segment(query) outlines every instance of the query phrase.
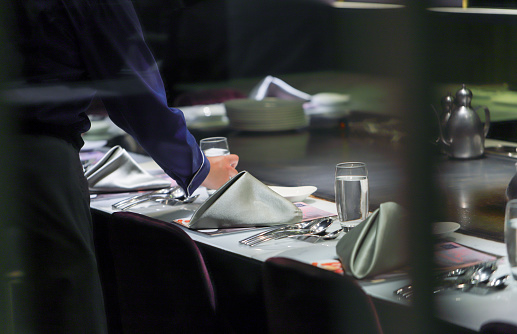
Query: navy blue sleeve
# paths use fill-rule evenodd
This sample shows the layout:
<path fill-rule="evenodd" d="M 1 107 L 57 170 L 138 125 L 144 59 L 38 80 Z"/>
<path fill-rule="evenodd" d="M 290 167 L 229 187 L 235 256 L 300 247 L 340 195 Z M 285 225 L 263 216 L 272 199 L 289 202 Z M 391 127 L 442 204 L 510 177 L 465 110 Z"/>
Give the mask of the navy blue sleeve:
<path fill-rule="evenodd" d="M 163 83 L 156 63 L 144 40 L 138 19 L 130 0 L 62 0 L 69 8 L 72 22 L 80 46 L 84 64 L 92 80 L 98 81 L 97 88 L 108 113 L 113 122 L 132 136 L 168 175 L 177 181 L 189 194 L 197 188 L 207 176 L 210 168 L 209 162 L 200 150 L 195 139 L 188 130 L 183 114 L 180 110 L 168 107 Z"/>

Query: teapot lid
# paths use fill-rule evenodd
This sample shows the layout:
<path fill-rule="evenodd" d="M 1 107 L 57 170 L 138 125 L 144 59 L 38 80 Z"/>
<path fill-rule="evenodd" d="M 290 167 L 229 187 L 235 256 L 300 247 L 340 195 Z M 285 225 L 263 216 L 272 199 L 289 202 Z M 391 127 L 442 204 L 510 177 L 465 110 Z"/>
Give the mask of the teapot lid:
<path fill-rule="evenodd" d="M 465 84 L 463 84 L 461 89 L 456 92 L 456 103 L 461 106 L 469 106 L 471 102 L 473 95 L 471 90 L 467 89 Z"/>

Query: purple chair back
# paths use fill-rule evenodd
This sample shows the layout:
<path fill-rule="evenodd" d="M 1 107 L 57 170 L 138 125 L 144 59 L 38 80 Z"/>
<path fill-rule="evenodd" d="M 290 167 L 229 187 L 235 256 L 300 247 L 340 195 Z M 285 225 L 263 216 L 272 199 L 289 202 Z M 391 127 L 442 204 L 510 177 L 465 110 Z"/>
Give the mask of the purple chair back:
<path fill-rule="evenodd" d="M 109 220 L 96 221 L 96 241 L 102 280 L 111 332 L 120 333 L 214 333 L 221 329 L 216 315 L 214 291 L 203 257 L 194 241 L 178 226 L 131 212 L 115 212 Z"/>
<path fill-rule="evenodd" d="M 377 314 L 372 302 L 359 285 L 351 277 L 345 276 L 288 258 L 276 257 L 266 260 L 264 267 L 264 292 L 270 333 L 310 333 L 341 334 L 345 333 L 378 334 L 382 333 Z"/>
<path fill-rule="evenodd" d="M 517 334 L 517 323 L 515 324 L 506 323 L 501 321 L 495 321 L 493 322 L 489 322 L 482 325 L 480 329 L 480 333 L 485 334 Z"/>

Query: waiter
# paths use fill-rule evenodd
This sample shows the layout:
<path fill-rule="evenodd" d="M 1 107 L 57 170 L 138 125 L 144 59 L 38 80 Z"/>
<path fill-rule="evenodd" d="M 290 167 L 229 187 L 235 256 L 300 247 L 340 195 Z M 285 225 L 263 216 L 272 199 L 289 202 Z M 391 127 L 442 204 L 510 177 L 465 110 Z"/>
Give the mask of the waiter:
<path fill-rule="evenodd" d="M 30 200 L 22 202 L 22 219 L 14 226 L 16 242 L 23 251 L 13 266 L 23 274 L 21 288 L 13 295 L 15 325 L 18 332 L 43 333 L 107 333 L 101 289 L 93 247 L 88 185 L 84 176 L 78 153 L 83 144 L 81 135 L 91 127 L 86 111 L 95 97 L 100 98 L 113 122 L 132 136 L 141 146 L 189 195 L 201 185 L 216 189 L 237 173 L 238 156 L 232 155 L 207 159 L 200 150 L 194 138 L 187 129 L 183 114 L 180 110 L 168 107 L 164 87 L 155 61 L 146 44 L 133 5 L 127 0 L 11 0 L 16 19 L 13 38 L 22 61 L 22 73 L 7 95 L 14 104 L 20 127 L 18 145 L 21 177 L 19 189 L 30 189 Z"/>

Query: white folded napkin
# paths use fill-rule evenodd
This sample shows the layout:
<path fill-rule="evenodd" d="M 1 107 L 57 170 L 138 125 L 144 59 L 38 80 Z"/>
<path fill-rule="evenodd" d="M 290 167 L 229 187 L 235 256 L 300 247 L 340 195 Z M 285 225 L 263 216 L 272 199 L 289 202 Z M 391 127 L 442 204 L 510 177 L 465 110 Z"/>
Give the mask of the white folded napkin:
<path fill-rule="evenodd" d="M 171 186 L 171 182 L 167 180 L 154 176 L 150 174 L 138 165 L 125 149 L 117 145 L 112 148 L 93 166 L 88 169 L 85 174 L 89 184 L 90 192 L 98 193 L 101 192 L 112 192 L 129 191 L 144 190 L 165 188 Z"/>

